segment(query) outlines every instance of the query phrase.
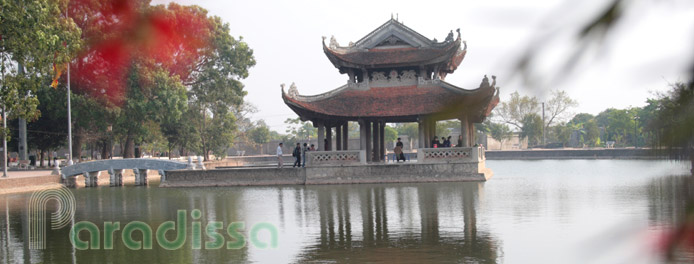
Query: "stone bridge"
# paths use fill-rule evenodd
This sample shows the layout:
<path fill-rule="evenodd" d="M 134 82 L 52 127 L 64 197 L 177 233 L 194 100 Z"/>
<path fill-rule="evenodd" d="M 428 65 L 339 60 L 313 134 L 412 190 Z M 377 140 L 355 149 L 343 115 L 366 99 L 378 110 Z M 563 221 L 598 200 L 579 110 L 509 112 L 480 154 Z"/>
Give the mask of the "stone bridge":
<path fill-rule="evenodd" d="M 155 170 L 160 174 L 162 182 L 166 180 L 166 171 L 185 169 L 195 169 L 195 165 L 189 156 L 188 163 L 168 160 L 135 158 L 131 159 L 116 159 L 102 160 L 80 163 L 62 168 L 60 172 L 61 176 L 61 181 L 68 187 L 76 187 L 76 178 L 80 175 L 85 176 L 85 187 L 94 187 L 98 186 L 98 177 L 102 171 L 107 171 L 110 175 L 110 186 L 123 186 L 123 170 L 133 170 L 135 177 L 135 185 L 147 185 L 147 170 Z M 202 165 L 202 159 L 198 157 L 199 168 L 204 169 Z"/>

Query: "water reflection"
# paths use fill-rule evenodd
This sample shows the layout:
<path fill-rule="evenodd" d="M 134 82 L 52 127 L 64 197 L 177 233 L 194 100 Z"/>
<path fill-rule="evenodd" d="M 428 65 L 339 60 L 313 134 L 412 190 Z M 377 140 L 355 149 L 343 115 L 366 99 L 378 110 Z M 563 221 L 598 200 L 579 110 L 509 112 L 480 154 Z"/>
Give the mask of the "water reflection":
<path fill-rule="evenodd" d="M 308 243 L 307 248 L 295 261 L 297 262 L 350 260 L 355 262 L 370 261 L 423 262 L 457 262 L 461 261 L 482 262 L 499 262 L 499 240 L 486 233 L 478 233 L 476 212 L 481 189 L 485 186 L 480 183 L 454 183 L 452 184 L 428 184 L 391 186 L 377 185 L 372 186 L 322 187 L 309 187 L 317 194 L 320 219 L 320 235 L 313 244 Z M 361 230 L 353 230 L 352 224 L 361 222 Z"/>
<path fill-rule="evenodd" d="M 46 250 L 28 250 L 28 212 L 26 204 L 30 194 L 0 195 L 0 263 L 58 262 L 63 263 L 118 263 L 135 261 L 148 263 L 289 262 L 388 262 L 555 263 L 558 258 L 564 263 L 592 263 L 602 259 L 612 260 L 630 257 L 627 253 L 643 249 L 631 245 L 631 238 L 646 240 L 637 236 L 648 224 L 657 231 L 672 226 L 685 216 L 687 203 L 694 195 L 694 182 L 691 177 L 664 176 L 674 173 L 672 163 L 651 161 L 538 161 L 534 162 L 496 161 L 494 180 L 484 183 L 454 183 L 308 186 L 209 188 L 106 187 L 74 189 L 77 206 L 75 221 L 91 221 L 102 229 L 105 221 L 120 221 L 121 229 L 130 221 L 143 221 L 155 228 L 165 221 L 176 220 L 176 210 L 187 210 L 189 224 L 186 244 L 179 250 L 170 251 L 162 249 L 155 241 L 151 250 L 129 250 L 123 244 L 118 233 L 113 250 L 74 250 L 68 239 L 68 229 L 52 230 L 48 228 Z M 267 221 L 279 228 L 279 248 L 262 250 L 249 245 L 239 250 L 192 249 L 191 212 L 194 208 L 200 210 L 203 226 L 212 221 L 223 222 L 225 227 L 232 222 L 246 222 L 245 237 L 253 224 Z M 615 228 L 626 223 L 643 223 L 642 229 L 627 229 L 628 244 L 621 244 L 626 250 L 616 250 Z M 685 252 L 677 260 L 690 263 L 694 258 L 692 252 Z M 49 203 L 49 212 L 55 211 L 55 204 Z M 212 239 L 203 235 L 203 243 Z M 133 238 L 142 239 L 137 231 Z M 232 240 L 225 234 L 226 241 Z"/>

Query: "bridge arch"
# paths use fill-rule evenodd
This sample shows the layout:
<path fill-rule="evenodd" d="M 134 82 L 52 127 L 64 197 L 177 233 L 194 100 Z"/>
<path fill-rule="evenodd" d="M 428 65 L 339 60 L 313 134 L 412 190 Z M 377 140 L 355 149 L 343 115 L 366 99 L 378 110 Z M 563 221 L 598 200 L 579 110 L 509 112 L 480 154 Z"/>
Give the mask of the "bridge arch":
<path fill-rule="evenodd" d="M 136 179 L 136 185 L 147 185 L 147 170 L 154 170 L 158 171 L 164 182 L 166 178 L 165 172 L 170 170 L 191 169 L 195 168 L 191 162 L 187 163 L 176 161 L 156 159 L 130 158 L 132 159 L 116 159 L 100 160 L 80 163 L 62 168 L 61 173 L 62 181 L 69 187 L 74 187 L 77 175 L 85 175 L 85 185 L 88 187 L 94 187 L 98 185 L 98 177 L 101 171 L 107 171 L 110 175 L 110 186 L 122 186 L 122 174 L 123 170 L 130 169 L 134 172 Z"/>

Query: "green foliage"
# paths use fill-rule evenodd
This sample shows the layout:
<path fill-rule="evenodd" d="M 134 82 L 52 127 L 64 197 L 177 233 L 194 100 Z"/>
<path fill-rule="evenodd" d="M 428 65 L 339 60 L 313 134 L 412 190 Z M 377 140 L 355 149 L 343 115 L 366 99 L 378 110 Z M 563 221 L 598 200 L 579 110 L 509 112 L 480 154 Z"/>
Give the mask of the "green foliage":
<path fill-rule="evenodd" d="M 270 138 L 270 131 L 268 127 L 263 120 L 259 120 L 254 127 L 249 132 L 249 137 L 254 143 L 259 145 L 262 144 L 269 142 Z"/>
<path fill-rule="evenodd" d="M 565 147 L 569 144 L 572 133 L 577 129 L 578 125 L 574 125 L 572 122 L 560 125 L 559 125 L 552 127 L 553 132 L 559 142 Z"/>
<path fill-rule="evenodd" d="M 500 148 L 502 144 L 503 146 L 503 142 L 511 138 L 513 134 L 510 128 L 505 124 L 495 123 L 491 122 L 487 122 L 486 128 L 488 128 L 492 138 L 500 142 Z"/>
<path fill-rule="evenodd" d="M 694 173 L 694 81 L 687 83 L 678 83 L 672 84 L 669 94 L 661 96 L 655 103 L 657 106 L 655 113 L 656 118 L 650 123 L 650 130 L 655 132 L 657 139 L 652 146 L 664 149 L 670 158 L 683 160 L 690 159 L 692 162 L 692 173 Z"/>
<path fill-rule="evenodd" d="M 21 1 L 0 1 L 0 69 L 2 90 L 0 88 L 0 102 L 13 117 L 20 117 L 32 120 L 39 117 L 37 94 L 39 87 L 48 86 L 54 73 L 53 64 L 61 65 L 68 61 L 77 51 L 80 47 L 80 29 L 69 19 L 65 18 L 64 13 L 61 9 L 65 7 L 66 2 L 54 0 L 23 0 Z"/>
<path fill-rule="evenodd" d="M 592 120 L 589 120 L 583 124 L 583 129 L 585 133 L 585 140 L 588 144 L 590 147 L 600 146 L 600 130 L 595 121 L 595 120 L 590 119 Z"/>
<path fill-rule="evenodd" d="M 545 103 L 545 112 L 546 116 L 545 121 L 545 128 L 549 127 L 555 122 L 563 122 L 568 119 L 568 115 L 570 115 L 570 110 L 578 106 L 578 102 L 568 96 L 568 95 L 565 91 L 557 90 L 553 90 L 552 93 L 552 98 Z"/>
<path fill-rule="evenodd" d="M 509 101 L 505 102 L 501 102 L 501 104 L 494 109 L 495 116 L 498 116 L 504 123 L 515 126 L 519 129 L 522 129 L 523 119 L 528 115 L 532 114 L 536 114 L 540 109 L 538 100 L 534 97 L 522 96 L 517 92 L 512 93 Z"/>
<path fill-rule="evenodd" d="M 54 150 L 64 146 L 67 139 L 67 113 L 65 105 L 66 103 L 66 91 L 62 91 L 45 86 L 38 89 L 37 94 L 37 98 L 41 103 L 37 106 L 41 114 L 39 118 L 35 121 L 27 124 L 27 141 L 29 149 L 36 149 L 40 152 L 45 152 Z"/>
<path fill-rule="evenodd" d="M 397 123 L 394 128 L 396 131 L 398 135 L 407 135 L 410 139 L 414 139 L 418 138 L 418 124 L 416 123 Z"/>
<path fill-rule="evenodd" d="M 298 118 L 288 118 L 283 122 L 288 125 L 286 132 L 288 136 L 289 141 L 304 140 L 312 139 L 313 138 L 317 138 L 317 128 L 313 127 L 312 122 L 308 121 L 302 121 Z"/>
<path fill-rule="evenodd" d="M 384 129 L 384 140 L 387 142 L 392 142 L 398 139 L 398 133 L 396 129 L 390 126 L 386 125 Z"/>
<path fill-rule="evenodd" d="M 539 115 L 535 114 L 528 114 L 523 118 L 521 124 L 522 124 L 521 135 L 520 133 L 521 138 L 528 138 L 528 145 L 531 146 L 537 145 L 540 141 L 542 136 L 542 128 L 543 124 L 542 119 Z"/>
<path fill-rule="evenodd" d="M 233 141 L 233 137 L 235 117 L 230 110 L 242 107 L 243 98 L 246 94 L 243 84 L 239 80 L 247 77 L 249 68 L 255 65 L 255 61 L 253 57 L 253 52 L 243 40 L 235 40 L 229 33 L 229 25 L 222 22 L 219 17 L 210 17 L 210 22 L 212 26 L 212 50 L 202 61 L 204 62 L 195 78 L 191 83 L 190 98 L 200 112 L 200 126 L 198 126 L 201 146 L 205 160 L 209 160 L 208 152 L 212 151 L 217 155 L 224 156 L 223 154 Z"/>
<path fill-rule="evenodd" d="M 596 117 L 592 115 L 587 113 L 580 113 L 578 114 L 577 114 L 568 122 L 575 125 L 579 125 L 587 123 L 589 121 L 594 119 Z"/>
<path fill-rule="evenodd" d="M 450 136 L 452 131 L 456 129 L 460 129 L 461 125 L 460 121 L 458 120 L 448 120 L 446 121 L 442 121 L 436 122 L 436 131 L 437 135 L 436 136 L 442 137 L 446 137 Z"/>

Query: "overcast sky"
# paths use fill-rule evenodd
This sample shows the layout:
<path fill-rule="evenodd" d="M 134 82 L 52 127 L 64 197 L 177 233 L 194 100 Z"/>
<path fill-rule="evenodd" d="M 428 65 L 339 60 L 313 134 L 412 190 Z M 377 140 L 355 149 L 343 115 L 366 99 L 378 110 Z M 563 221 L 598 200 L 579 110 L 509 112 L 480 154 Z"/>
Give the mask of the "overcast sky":
<path fill-rule="evenodd" d="M 281 100 L 280 84 L 295 82 L 301 95 L 311 95 L 326 92 L 344 84 L 348 77 L 339 73 L 322 52 L 321 36 L 334 36 L 341 45 L 356 41 L 390 19 L 391 13 L 407 26 L 431 39 L 443 40 L 450 30 L 461 29 L 462 39 L 467 41 L 468 51 L 465 59 L 455 73 L 446 77 L 446 81 L 460 87 L 469 89 L 478 88 L 484 74 L 497 75 L 503 102 L 514 91 L 535 96 L 545 101 L 551 89 L 566 90 L 580 105 L 573 111 L 595 114 L 609 107 L 624 108 L 631 106 L 643 106 L 647 97 L 653 97 L 652 92 L 667 90 L 667 82 L 685 81 L 688 77 L 687 71 L 694 57 L 694 2 L 687 0 L 643 0 L 631 1 L 621 21 L 601 45 L 594 45 L 581 50 L 585 55 L 571 76 L 555 83 L 549 81 L 576 48 L 577 27 L 604 9 L 608 0 L 575 1 L 532 0 L 442 1 L 257 1 L 175 1 L 185 5 L 197 4 L 229 24 L 234 37 L 242 36 L 253 50 L 257 65 L 250 70 L 250 76 L 243 81 L 248 92 L 246 99 L 259 109 L 252 119 L 264 119 L 271 129 L 281 132 L 285 130 L 284 119 L 297 117 Z M 539 47 L 541 62 L 537 66 L 541 80 L 528 87 L 518 78 L 510 79 L 515 60 L 525 52 L 529 46 Z M 171 2 L 156 0 L 153 5 Z"/>

